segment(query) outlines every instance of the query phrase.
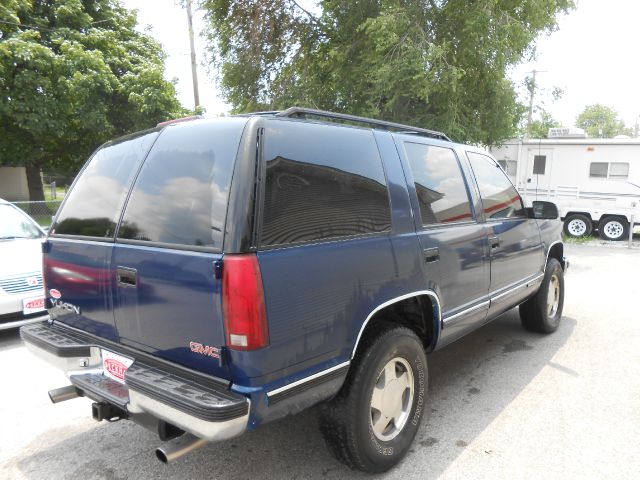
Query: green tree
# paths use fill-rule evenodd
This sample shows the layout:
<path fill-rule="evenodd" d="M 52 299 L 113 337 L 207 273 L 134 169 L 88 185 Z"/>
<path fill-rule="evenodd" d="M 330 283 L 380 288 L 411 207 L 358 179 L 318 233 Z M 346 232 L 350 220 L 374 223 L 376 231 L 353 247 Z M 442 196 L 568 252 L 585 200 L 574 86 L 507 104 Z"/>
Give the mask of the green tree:
<path fill-rule="evenodd" d="M 320 0 L 321 13 L 317 16 L 305 10 L 294 0 L 201 0 L 207 14 L 209 46 L 221 73 L 220 81 L 223 93 L 236 111 L 280 109 L 294 104 L 375 117 L 443 130 L 455 139 L 489 144 L 515 135 L 524 108 L 517 102 L 513 84 L 507 77 L 507 69 L 533 54 L 537 35 L 556 29 L 556 16 L 573 8 L 573 0 L 525 0 L 517 2 L 501 0 L 366 0 L 355 2 Z"/>
<path fill-rule="evenodd" d="M 148 35 L 136 31 L 136 13 L 123 8 L 118 0 L 4 0 L 0 8 L 0 165 L 25 165 L 31 200 L 43 199 L 40 171 L 44 168 L 67 172 L 76 171 L 92 150 L 109 138 L 153 126 L 158 122 L 184 112 L 177 99 L 174 85 L 164 79 L 164 54 L 159 44 Z"/>
<path fill-rule="evenodd" d="M 576 126 L 584 129 L 590 137 L 612 138 L 618 135 L 627 135 L 632 136 L 633 132 L 631 128 L 626 127 L 624 121 L 618 118 L 618 114 L 613 108 L 600 104 L 594 104 L 586 107 L 576 118 Z"/>
<path fill-rule="evenodd" d="M 547 138 L 548 132 L 550 128 L 562 127 L 561 125 L 547 110 L 541 109 L 539 117 L 531 122 L 530 131 L 530 138 Z M 526 125 L 524 129 L 526 131 Z"/>

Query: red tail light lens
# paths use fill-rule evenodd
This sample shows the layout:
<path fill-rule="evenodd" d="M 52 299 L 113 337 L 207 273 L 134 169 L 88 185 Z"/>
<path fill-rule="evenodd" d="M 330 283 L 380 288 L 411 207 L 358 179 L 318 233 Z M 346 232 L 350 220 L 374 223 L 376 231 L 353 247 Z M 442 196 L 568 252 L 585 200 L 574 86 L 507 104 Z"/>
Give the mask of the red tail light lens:
<path fill-rule="evenodd" d="M 41 245 L 42 259 L 42 283 L 44 295 L 44 304 L 46 309 L 51 308 L 50 301 L 50 295 L 46 283 L 48 260 L 47 256 L 49 249 L 49 244 L 46 239 Z"/>
<path fill-rule="evenodd" d="M 223 259 L 222 288 L 224 316 L 227 346 L 232 349 L 239 350 L 253 350 L 265 347 L 268 343 L 268 334 L 263 286 L 256 254 L 239 254 L 237 255 L 225 255 Z"/>

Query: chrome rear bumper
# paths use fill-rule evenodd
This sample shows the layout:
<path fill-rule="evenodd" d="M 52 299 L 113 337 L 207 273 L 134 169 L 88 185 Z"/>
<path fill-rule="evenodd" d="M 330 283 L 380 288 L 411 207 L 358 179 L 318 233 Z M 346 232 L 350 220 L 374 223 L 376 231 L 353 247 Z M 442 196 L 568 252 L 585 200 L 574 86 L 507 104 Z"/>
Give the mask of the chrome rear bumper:
<path fill-rule="evenodd" d="M 29 350 L 39 357 L 65 371 L 71 382 L 81 393 L 97 402 L 106 402 L 132 415 L 146 414 L 169 423 L 200 438 L 210 441 L 224 440 L 242 434 L 246 429 L 249 416 L 250 399 L 225 388 L 216 378 L 209 382 L 200 382 L 163 369 L 162 366 L 145 364 L 143 360 L 135 359 L 124 375 L 124 385 L 104 375 L 102 367 L 101 347 L 119 354 L 111 345 L 105 347 L 84 339 L 74 331 L 58 325 L 38 324 L 21 328 L 21 335 Z"/>

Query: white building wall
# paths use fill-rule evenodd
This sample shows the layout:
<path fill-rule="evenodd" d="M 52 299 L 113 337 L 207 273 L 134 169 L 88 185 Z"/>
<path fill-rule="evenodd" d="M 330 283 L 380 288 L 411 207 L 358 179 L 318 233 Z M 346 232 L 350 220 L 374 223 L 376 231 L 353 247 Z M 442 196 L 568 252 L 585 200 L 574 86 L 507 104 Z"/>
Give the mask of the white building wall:
<path fill-rule="evenodd" d="M 0 198 L 10 201 L 29 201 L 29 196 L 25 167 L 0 167 Z"/>

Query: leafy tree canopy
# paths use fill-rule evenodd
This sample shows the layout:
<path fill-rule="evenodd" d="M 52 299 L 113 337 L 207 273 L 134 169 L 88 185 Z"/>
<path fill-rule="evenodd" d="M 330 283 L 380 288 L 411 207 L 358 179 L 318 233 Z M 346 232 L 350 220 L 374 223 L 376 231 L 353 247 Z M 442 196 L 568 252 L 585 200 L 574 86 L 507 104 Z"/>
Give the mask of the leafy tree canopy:
<path fill-rule="evenodd" d="M 209 46 L 221 72 L 220 87 L 235 111 L 268 110 L 298 105 L 375 117 L 442 130 L 455 139 L 490 144 L 515 135 L 524 108 L 516 100 L 513 83 L 506 77 L 508 69 L 533 54 L 536 36 L 556 29 L 556 16 L 573 8 L 573 0 L 476 0 L 366 0 L 360 1 L 320 0 L 321 15 L 305 11 L 295 0 L 202 0 L 201 5 L 207 12 Z"/>
<path fill-rule="evenodd" d="M 530 126 L 530 132 L 529 134 L 530 138 L 547 138 L 549 129 L 552 128 L 561 127 L 561 124 L 547 111 L 543 109 L 540 111 L 540 115 L 538 119 L 533 120 Z"/>
<path fill-rule="evenodd" d="M 159 44 L 150 36 L 136 31 L 136 13 L 123 8 L 118 0 L 3 0 L 0 10 L 0 165 L 26 165 L 32 200 L 43 198 L 39 179 L 39 168 L 53 168 L 59 171 L 76 171 L 94 148 L 112 137 L 154 126 L 158 122 L 184 112 L 177 99 L 174 85 L 164 79 L 164 54 Z"/>
<path fill-rule="evenodd" d="M 618 114 L 613 108 L 600 104 L 588 105 L 576 119 L 576 126 L 584 129 L 590 137 L 612 138 L 618 135 L 627 135 L 632 136 L 633 132 L 631 128 L 626 127 L 624 121 L 618 118 Z"/>

